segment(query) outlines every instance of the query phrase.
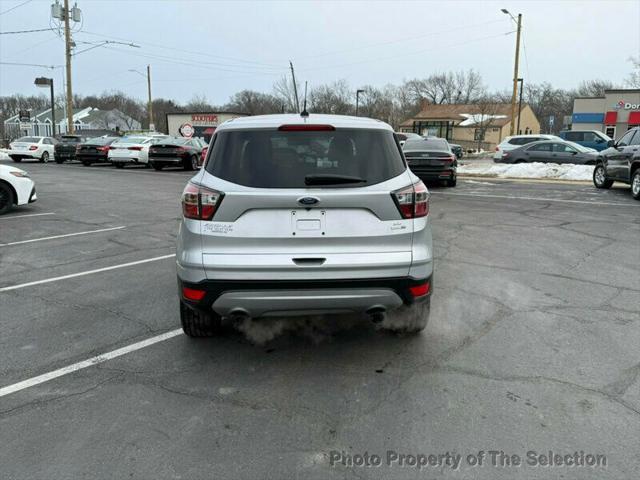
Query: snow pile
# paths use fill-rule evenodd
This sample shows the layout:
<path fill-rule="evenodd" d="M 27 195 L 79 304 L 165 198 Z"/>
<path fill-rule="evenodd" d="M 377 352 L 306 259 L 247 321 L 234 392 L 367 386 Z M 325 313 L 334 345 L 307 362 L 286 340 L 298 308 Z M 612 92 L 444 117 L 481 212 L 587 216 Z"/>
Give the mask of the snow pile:
<path fill-rule="evenodd" d="M 541 163 L 499 164 L 484 162 L 483 163 L 467 164 L 458 167 L 458 173 L 462 175 L 472 175 L 492 177 L 515 178 L 549 178 L 567 180 L 591 180 L 593 175 L 594 165 L 588 165 L 563 164 L 545 163 Z"/>
<path fill-rule="evenodd" d="M 10 158 L 4 149 L 0 149 L 0 161 L 5 160 L 9 160 Z"/>
<path fill-rule="evenodd" d="M 460 122 L 459 126 L 473 126 L 479 124 L 487 124 L 496 119 L 503 119 L 508 117 L 505 115 L 500 115 L 478 114 L 466 114 L 464 113 L 459 115 L 466 119 Z"/>

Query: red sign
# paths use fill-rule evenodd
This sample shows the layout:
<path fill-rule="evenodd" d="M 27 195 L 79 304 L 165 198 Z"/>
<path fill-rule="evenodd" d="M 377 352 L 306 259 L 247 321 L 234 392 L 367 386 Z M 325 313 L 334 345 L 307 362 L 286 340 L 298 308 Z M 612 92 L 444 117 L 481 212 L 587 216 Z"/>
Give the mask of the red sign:
<path fill-rule="evenodd" d="M 179 129 L 179 133 L 184 137 L 188 138 L 192 137 L 194 133 L 194 129 L 192 125 L 188 123 L 184 123 L 186 124 L 181 125 Z"/>
<path fill-rule="evenodd" d="M 194 123 L 216 124 L 218 123 L 218 119 L 217 115 L 209 114 L 193 114 L 191 119 Z"/>

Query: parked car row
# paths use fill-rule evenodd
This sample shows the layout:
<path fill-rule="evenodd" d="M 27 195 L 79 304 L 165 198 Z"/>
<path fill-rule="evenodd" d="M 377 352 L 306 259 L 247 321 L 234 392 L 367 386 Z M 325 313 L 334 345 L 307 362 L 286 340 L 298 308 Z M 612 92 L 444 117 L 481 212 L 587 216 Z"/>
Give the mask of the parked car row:
<path fill-rule="evenodd" d="M 161 134 L 151 133 L 117 137 L 106 136 L 86 139 L 80 135 L 62 135 L 59 140 L 52 137 L 23 137 L 11 143 L 8 154 L 14 162 L 30 159 L 47 162 L 51 159 L 60 164 L 70 160 L 76 160 L 87 166 L 97 163 L 110 163 L 117 168 L 123 168 L 127 165 L 142 165 L 160 170 L 167 166 L 179 166 L 187 170 L 195 170 L 201 165 L 204 158 L 203 152 L 207 146 L 201 138 L 176 138 Z"/>

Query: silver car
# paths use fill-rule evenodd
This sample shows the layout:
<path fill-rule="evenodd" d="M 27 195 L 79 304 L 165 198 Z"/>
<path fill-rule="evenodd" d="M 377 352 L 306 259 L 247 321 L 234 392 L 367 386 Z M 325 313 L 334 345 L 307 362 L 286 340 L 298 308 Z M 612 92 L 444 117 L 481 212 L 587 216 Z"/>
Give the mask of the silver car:
<path fill-rule="evenodd" d="M 183 216 L 177 238 L 177 269 L 183 332 L 192 337 L 210 336 L 220 331 L 224 319 L 236 319 L 327 314 L 358 314 L 366 316 L 383 328 L 404 332 L 419 332 L 427 325 L 432 289 L 433 257 L 428 191 L 424 184 L 409 170 L 391 126 L 372 119 L 327 115 L 290 115 L 257 116 L 233 119 L 218 127 L 211 141 L 204 167 L 188 183 L 182 195 Z"/>

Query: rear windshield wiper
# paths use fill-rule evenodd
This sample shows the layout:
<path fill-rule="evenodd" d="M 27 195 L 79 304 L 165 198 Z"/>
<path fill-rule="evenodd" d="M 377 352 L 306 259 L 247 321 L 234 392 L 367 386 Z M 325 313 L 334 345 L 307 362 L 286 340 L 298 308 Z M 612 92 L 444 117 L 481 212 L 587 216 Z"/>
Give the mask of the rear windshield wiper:
<path fill-rule="evenodd" d="M 339 184 L 362 183 L 366 183 L 366 180 L 359 177 L 353 176 L 333 174 L 310 174 L 305 176 L 305 185 L 332 185 Z"/>

